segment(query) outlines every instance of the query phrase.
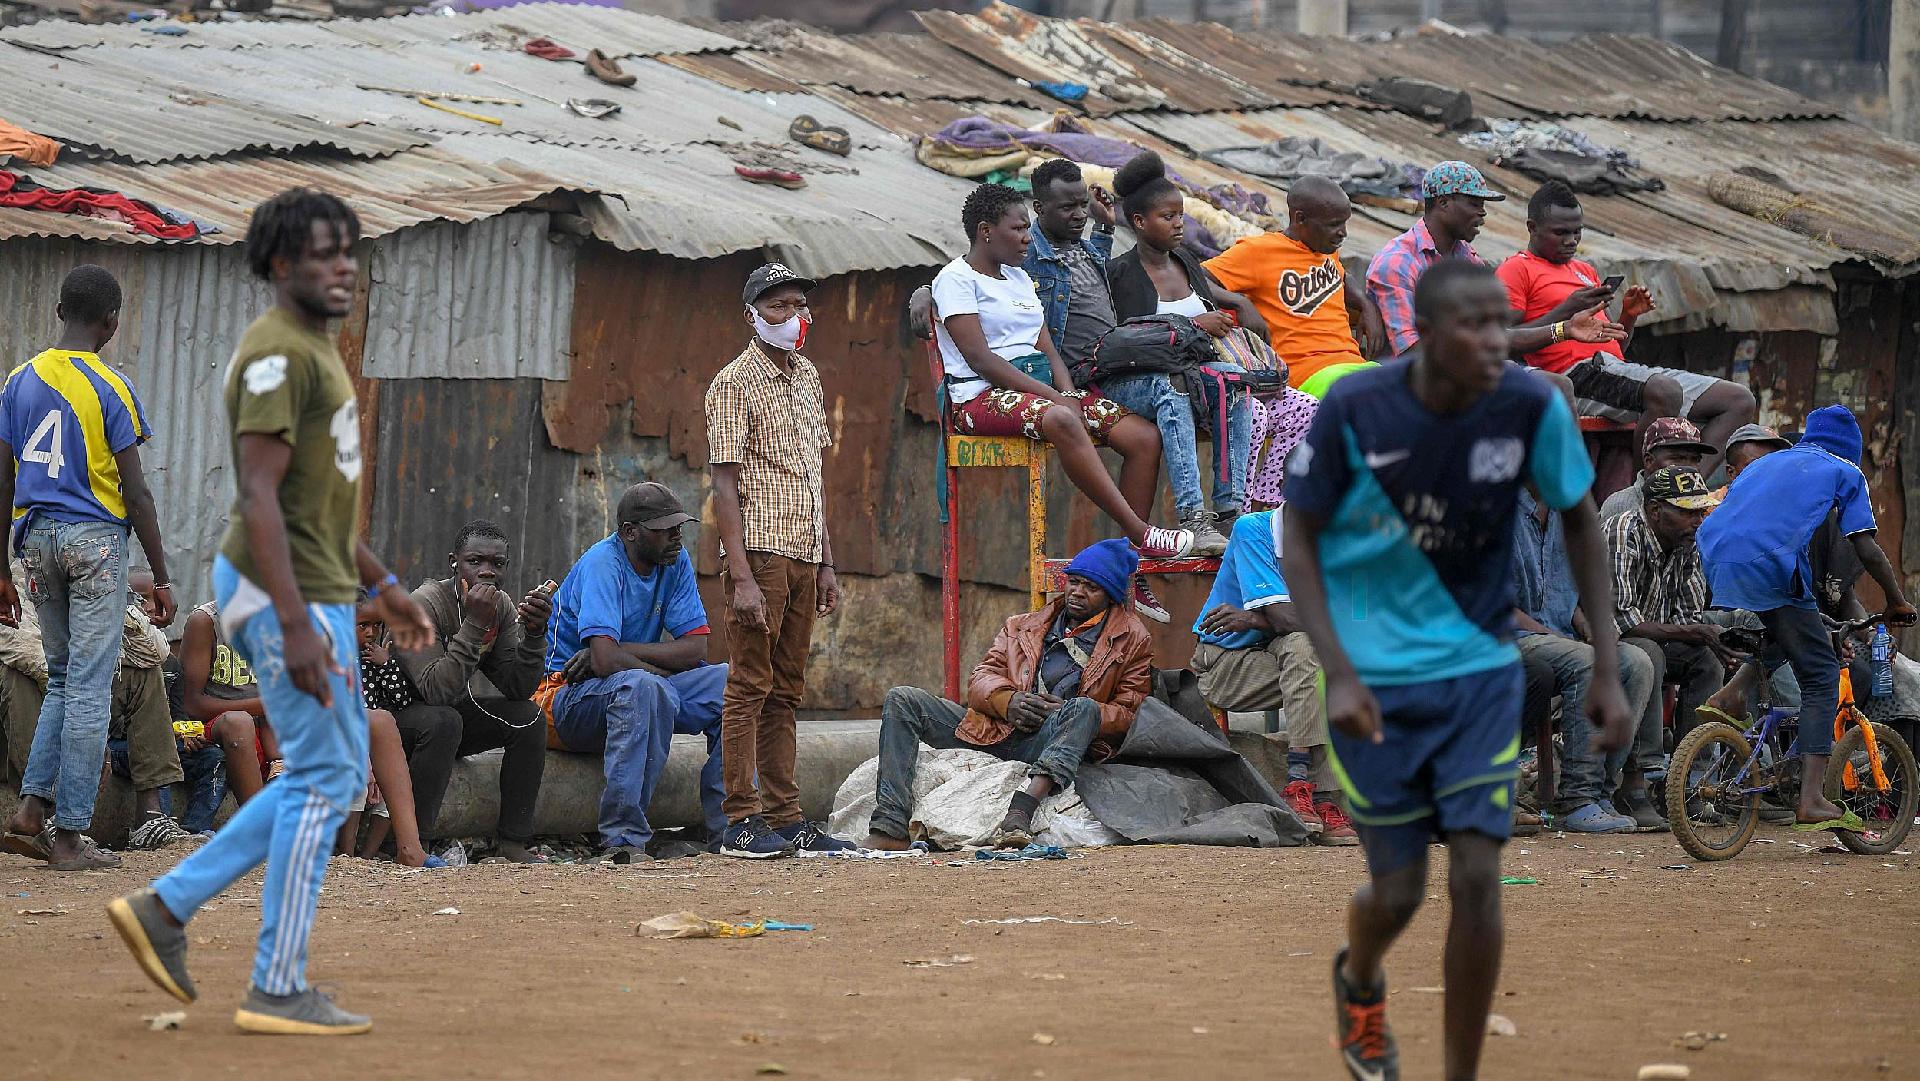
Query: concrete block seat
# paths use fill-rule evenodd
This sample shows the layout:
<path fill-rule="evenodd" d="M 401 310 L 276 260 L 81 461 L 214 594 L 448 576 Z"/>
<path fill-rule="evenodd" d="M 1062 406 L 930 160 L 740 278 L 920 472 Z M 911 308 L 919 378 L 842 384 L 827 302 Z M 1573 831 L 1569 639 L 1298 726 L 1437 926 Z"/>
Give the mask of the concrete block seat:
<path fill-rule="evenodd" d="M 879 720 L 801 721 L 798 728 L 796 777 L 802 792 L 803 809 L 809 818 L 825 821 L 835 792 L 857 766 L 878 754 Z M 536 810 L 535 829 L 538 836 L 565 836 L 595 833 L 604 779 L 601 756 L 549 750 Z M 500 750 L 460 759 L 456 764 L 442 808 L 438 832 L 443 837 L 491 837 L 498 819 Z M 695 826 L 702 822 L 697 783 L 706 758 L 705 738 L 698 735 L 676 735 L 649 814 L 655 828 Z M 133 791 L 126 779 L 111 777 L 100 793 L 90 834 L 109 847 L 124 844 L 133 818 Z M 0 815 L 11 815 L 18 795 L 10 789 L 0 794 Z M 223 823 L 235 807 L 229 798 L 217 819 Z M 175 788 L 175 810 L 183 806 L 184 790 Z"/>

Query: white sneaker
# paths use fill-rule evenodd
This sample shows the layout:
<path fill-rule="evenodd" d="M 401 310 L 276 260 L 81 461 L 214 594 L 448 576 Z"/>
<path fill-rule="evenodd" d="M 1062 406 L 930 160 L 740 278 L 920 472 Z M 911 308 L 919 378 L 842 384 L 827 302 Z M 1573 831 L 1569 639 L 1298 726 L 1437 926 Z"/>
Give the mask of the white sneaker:
<path fill-rule="evenodd" d="M 1150 525 L 1144 540 L 1134 546 L 1143 558 L 1180 558 L 1192 554 L 1196 535 L 1188 529 L 1169 529 Z"/>

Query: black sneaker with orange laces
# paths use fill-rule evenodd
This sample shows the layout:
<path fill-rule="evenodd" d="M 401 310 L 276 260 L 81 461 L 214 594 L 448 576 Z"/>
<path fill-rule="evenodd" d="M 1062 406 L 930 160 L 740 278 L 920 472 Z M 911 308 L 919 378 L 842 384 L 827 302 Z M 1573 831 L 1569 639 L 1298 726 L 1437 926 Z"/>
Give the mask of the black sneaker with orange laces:
<path fill-rule="evenodd" d="M 1349 985 L 1342 974 L 1349 951 L 1343 946 L 1337 953 L 1333 965 L 1333 986 L 1336 1008 L 1336 1043 L 1349 1076 L 1354 1081 L 1399 1081 L 1397 1049 L 1385 1018 L 1386 990 L 1384 977 L 1377 986 L 1363 992 Z"/>

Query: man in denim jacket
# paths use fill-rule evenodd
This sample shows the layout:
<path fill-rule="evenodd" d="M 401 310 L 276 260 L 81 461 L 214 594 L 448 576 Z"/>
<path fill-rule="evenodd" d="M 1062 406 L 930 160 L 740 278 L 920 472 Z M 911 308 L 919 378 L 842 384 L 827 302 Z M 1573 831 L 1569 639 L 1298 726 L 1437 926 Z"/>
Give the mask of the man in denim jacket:
<path fill-rule="evenodd" d="M 1023 268 L 1035 282 L 1049 332 L 1070 367 L 1087 359 L 1100 338 L 1117 324 L 1114 307 L 1104 271 L 1113 251 L 1114 203 L 1108 191 L 1087 185 L 1077 165 L 1062 158 L 1044 162 L 1031 176 L 1035 229 Z M 1089 217 L 1095 221 L 1094 233 L 1083 237 Z"/>

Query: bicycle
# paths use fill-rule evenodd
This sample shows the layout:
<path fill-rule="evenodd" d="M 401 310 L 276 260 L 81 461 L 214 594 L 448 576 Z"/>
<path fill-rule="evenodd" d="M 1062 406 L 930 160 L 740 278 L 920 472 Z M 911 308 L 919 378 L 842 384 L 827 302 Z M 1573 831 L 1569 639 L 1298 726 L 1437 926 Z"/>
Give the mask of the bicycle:
<path fill-rule="evenodd" d="M 1795 710 L 1775 707 L 1744 729 L 1722 721 L 1706 721 L 1690 731 L 1673 751 L 1668 769 L 1665 799 L 1674 835 L 1689 854 L 1703 862 L 1733 859 L 1752 839 L 1760 818 L 1762 796 L 1773 795 L 1776 806 L 1795 807 L 1799 801 L 1800 756 L 1792 750 L 1799 719 Z M 1906 839 L 1920 805 L 1920 768 L 1908 744 L 1889 726 L 1868 721 L 1855 704 L 1850 669 L 1840 666 L 1840 704 L 1833 721 L 1835 740 L 1823 779 L 1826 798 L 1866 822 L 1866 831 L 1834 830 L 1843 847 L 1860 854 L 1889 854 Z M 1846 623 L 1827 620 L 1840 634 L 1852 634 L 1880 620 L 1880 615 Z"/>

